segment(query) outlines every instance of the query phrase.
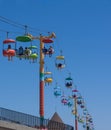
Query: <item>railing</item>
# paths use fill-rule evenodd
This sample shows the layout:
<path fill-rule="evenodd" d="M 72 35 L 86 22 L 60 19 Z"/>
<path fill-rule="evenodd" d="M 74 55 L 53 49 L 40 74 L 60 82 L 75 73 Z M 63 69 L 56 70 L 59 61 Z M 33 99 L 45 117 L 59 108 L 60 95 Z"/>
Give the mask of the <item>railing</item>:
<path fill-rule="evenodd" d="M 0 108 L 0 120 L 2 120 L 15 123 L 19 124 L 24 125 L 35 128 L 40 128 L 41 121 L 39 117 L 34 116 L 27 114 L 23 114 L 25 113 L 18 112 L 11 110 L 6 109 L 4 108 Z M 44 128 L 47 128 L 49 130 L 74 130 L 74 128 L 72 126 L 65 124 L 54 121 L 49 120 L 47 119 L 43 119 L 43 124 Z"/>

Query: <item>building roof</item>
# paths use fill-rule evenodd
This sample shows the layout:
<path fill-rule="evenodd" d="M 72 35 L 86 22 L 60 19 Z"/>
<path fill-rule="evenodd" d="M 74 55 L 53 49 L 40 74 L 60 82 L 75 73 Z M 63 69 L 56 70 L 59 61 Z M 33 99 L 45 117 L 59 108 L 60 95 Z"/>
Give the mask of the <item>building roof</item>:
<path fill-rule="evenodd" d="M 51 119 L 49 121 L 48 126 L 47 124 L 48 130 L 54 130 L 52 129 L 61 130 L 65 130 L 65 125 L 60 117 L 57 112 L 55 112 Z"/>
<path fill-rule="evenodd" d="M 63 123 L 62 119 L 60 117 L 56 111 L 50 120 L 53 121 L 55 121 L 61 123 Z"/>

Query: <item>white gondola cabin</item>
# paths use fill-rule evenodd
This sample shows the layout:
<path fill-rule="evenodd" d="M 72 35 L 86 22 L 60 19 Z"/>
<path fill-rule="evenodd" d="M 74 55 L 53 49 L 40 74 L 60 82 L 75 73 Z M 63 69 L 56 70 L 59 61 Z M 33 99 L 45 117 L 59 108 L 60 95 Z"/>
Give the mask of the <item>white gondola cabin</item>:
<path fill-rule="evenodd" d="M 55 64 L 57 69 L 63 69 L 65 66 L 65 57 L 61 55 L 59 56 L 57 56 L 56 59 Z"/>

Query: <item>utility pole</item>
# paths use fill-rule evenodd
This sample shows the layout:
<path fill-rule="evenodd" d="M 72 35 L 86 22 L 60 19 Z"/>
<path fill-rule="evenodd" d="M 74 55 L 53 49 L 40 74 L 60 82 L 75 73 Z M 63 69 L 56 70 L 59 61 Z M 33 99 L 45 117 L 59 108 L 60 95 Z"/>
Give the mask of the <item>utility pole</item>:
<path fill-rule="evenodd" d="M 77 96 L 76 94 L 74 98 L 74 102 L 75 114 L 75 130 L 78 130 L 78 117 L 77 104 Z"/>
<path fill-rule="evenodd" d="M 44 114 L 44 55 L 43 51 L 44 47 L 44 39 L 49 40 L 52 38 L 53 38 L 57 37 L 55 35 L 55 33 L 53 33 L 48 36 L 44 36 L 40 35 L 40 37 L 34 37 L 29 34 L 29 37 L 30 35 L 33 40 L 36 39 L 40 40 L 40 59 L 39 64 L 40 62 L 39 71 L 39 107 L 40 121 L 40 126 L 42 127 L 43 126 Z"/>

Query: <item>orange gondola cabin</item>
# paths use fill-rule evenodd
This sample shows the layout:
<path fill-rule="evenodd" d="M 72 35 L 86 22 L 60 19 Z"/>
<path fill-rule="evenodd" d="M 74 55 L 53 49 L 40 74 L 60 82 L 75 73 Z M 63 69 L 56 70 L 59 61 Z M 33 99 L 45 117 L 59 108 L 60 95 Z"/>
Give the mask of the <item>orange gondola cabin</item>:
<path fill-rule="evenodd" d="M 16 44 L 15 40 L 11 39 L 7 39 L 3 41 L 3 56 L 8 57 L 8 60 L 11 61 L 12 59 L 12 57 L 14 57 L 16 52 L 15 51 L 15 42 Z"/>

